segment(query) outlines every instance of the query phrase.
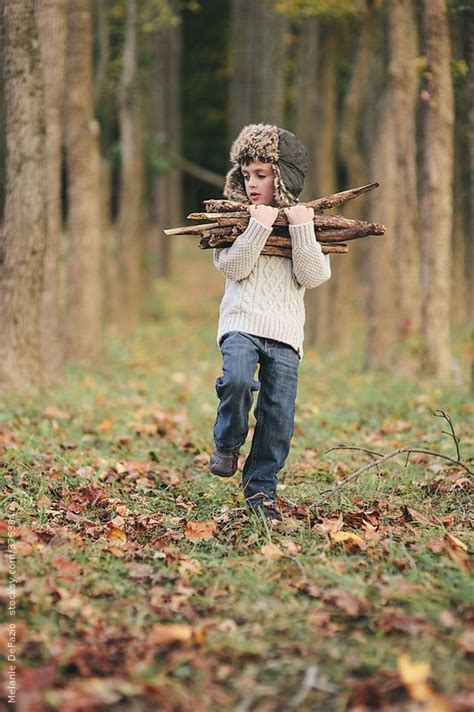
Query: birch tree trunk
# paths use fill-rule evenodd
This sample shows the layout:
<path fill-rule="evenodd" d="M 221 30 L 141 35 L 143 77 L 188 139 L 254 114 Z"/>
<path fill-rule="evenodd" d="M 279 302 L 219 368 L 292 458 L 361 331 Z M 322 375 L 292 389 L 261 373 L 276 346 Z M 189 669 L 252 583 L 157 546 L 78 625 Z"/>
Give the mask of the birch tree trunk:
<path fill-rule="evenodd" d="M 1 6 L 3 31 L 6 149 L 6 190 L 4 214 L 4 228 L 0 237 L 0 389 L 4 392 L 35 389 L 42 384 L 41 331 L 41 300 L 43 289 L 43 269 L 47 238 L 47 214 L 46 125 L 40 51 L 35 15 L 35 0 L 3 0 Z"/>
<path fill-rule="evenodd" d="M 67 321 L 68 327 L 67 354 L 69 358 L 87 363 L 95 362 L 101 357 L 103 345 L 103 288 L 104 260 L 101 228 L 101 167 L 98 138 L 100 126 L 94 116 L 92 77 L 92 49 L 91 0 L 69 0 L 68 11 L 68 34 L 66 112 L 66 138 L 68 173 L 68 222 L 69 242 L 68 265 L 69 280 Z"/>
<path fill-rule="evenodd" d="M 41 307 L 41 333 L 43 372 L 47 380 L 55 380 L 61 375 L 65 357 L 64 320 L 64 308 L 60 274 L 60 251 L 63 244 L 61 198 L 61 167 L 62 123 L 65 71 L 67 23 L 67 8 L 62 0 L 36 0 L 38 27 L 42 60 L 47 132 L 46 138 L 47 204 L 48 236 L 44 264 L 44 284 Z"/>
<path fill-rule="evenodd" d="M 451 50 L 445 0 L 423 0 L 423 18 L 426 56 L 428 67 L 426 78 L 422 165 L 421 224 L 422 252 L 422 329 L 424 345 L 422 373 L 427 377 L 447 382 L 450 378 L 451 362 L 450 331 L 450 288 L 452 261 L 452 203 L 453 157 L 453 91 L 450 70 Z"/>

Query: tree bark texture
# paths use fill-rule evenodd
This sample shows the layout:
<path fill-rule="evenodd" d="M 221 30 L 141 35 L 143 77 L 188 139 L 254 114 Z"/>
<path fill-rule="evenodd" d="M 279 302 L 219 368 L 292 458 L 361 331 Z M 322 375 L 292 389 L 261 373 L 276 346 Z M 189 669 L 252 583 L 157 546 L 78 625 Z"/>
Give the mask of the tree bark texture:
<path fill-rule="evenodd" d="M 180 70 L 180 60 L 182 44 L 182 31 L 181 22 L 175 26 L 162 28 L 154 33 L 155 51 L 155 61 L 150 111 L 151 115 L 151 124 L 154 134 L 162 137 L 164 150 L 173 155 L 181 155 L 181 145 Z M 150 252 L 153 256 L 154 276 L 166 276 L 171 272 L 172 248 L 170 243 L 159 238 L 161 231 L 166 225 L 180 223 L 183 214 L 182 199 L 182 169 L 177 165 L 170 173 L 156 175 L 154 179 L 151 212 L 153 228 L 150 232 Z M 179 4 L 174 0 L 173 9 L 175 14 L 179 13 Z"/>
<path fill-rule="evenodd" d="M 44 284 L 41 307 L 42 369 L 46 380 L 56 380 L 61 376 L 65 357 L 65 312 L 63 295 L 61 290 L 60 255 L 64 239 L 62 231 L 61 184 L 61 158 L 66 47 L 67 25 L 67 7 L 62 0 L 36 0 L 36 11 L 42 61 L 46 119 L 46 151 L 48 234 L 44 263 Z"/>
<path fill-rule="evenodd" d="M 421 197 L 422 279 L 422 328 L 424 349 L 422 371 L 426 376 L 444 381 L 450 380 L 451 362 L 450 335 L 450 288 L 452 261 L 452 204 L 453 158 L 453 124 L 454 120 L 453 91 L 450 69 L 451 50 L 445 0 L 423 0 L 423 20 L 426 58 L 428 65 L 426 78 L 423 138 Z"/>
<path fill-rule="evenodd" d="M 0 387 L 3 392 L 35 389 L 42 384 L 41 335 L 41 298 L 43 290 L 43 267 L 47 236 L 47 212 L 46 125 L 41 63 L 34 0 L 3 0 L 1 5 L 3 30 L 3 40 L 6 141 L 6 193 L 4 213 L 4 228 L 0 237 Z"/>
<path fill-rule="evenodd" d="M 318 63 L 320 68 L 319 93 L 320 116 L 317 137 L 317 159 L 314 166 L 315 173 L 316 195 L 323 195 L 334 193 L 336 189 L 336 126 L 337 122 L 336 99 L 336 73 L 337 35 L 334 27 L 323 25 L 321 33 L 320 56 Z M 317 289 L 305 291 L 305 302 L 307 317 L 307 341 L 309 345 L 315 345 L 328 351 L 334 344 L 336 330 L 344 330 L 348 326 L 337 319 L 336 329 L 333 329 L 334 309 L 332 302 L 332 294 L 337 291 L 337 273 L 334 269 L 331 279 Z"/>
<path fill-rule="evenodd" d="M 367 251 L 368 288 L 368 300 L 367 307 L 368 329 L 366 344 L 365 369 L 376 368 L 392 368 L 394 364 L 393 358 L 396 341 L 396 249 L 395 245 L 397 202 L 397 176 L 393 96 L 390 85 L 379 99 L 378 111 L 379 125 L 370 159 L 372 175 L 377 175 L 381 182 L 381 188 L 376 201 L 371 197 L 369 204 L 369 218 L 383 214 L 387 231 L 385 238 L 378 246 Z"/>
<path fill-rule="evenodd" d="M 281 125 L 284 119 L 286 66 L 289 22 L 288 18 L 274 10 L 268 3 L 251 0 L 233 0 L 231 12 L 231 52 L 230 65 L 231 75 L 229 116 L 230 116 L 228 141 L 230 145 L 245 124 L 260 122 Z"/>
<path fill-rule="evenodd" d="M 121 326 L 126 333 L 131 329 L 136 319 L 143 294 L 144 273 L 144 238 L 145 234 L 144 199 L 143 135 L 140 93 L 138 86 L 137 53 L 137 0 L 127 0 L 125 38 L 123 56 L 123 67 L 119 95 L 119 113 L 121 148 L 121 177 L 119 218 L 118 222 L 119 238 L 120 272 L 122 292 L 121 297 Z"/>
<path fill-rule="evenodd" d="M 408 0 L 391 0 L 388 9 L 388 18 L 390 53 L 388 72 L 393 102 L 396 158 L 397 170 L 396 201 L 397 207 L 395 229 L 393 237 L 396 243 L 396 284 L 397 306 L 396 312 L 398 347 L 398 369 L 410 371 L 412 360 L 409 352 L 405 346 L 407 339 L 413 336 L 419 336 L 421 320 L 420 259 L 420 247 L 418 214 L 416 150 L 416 107 L 418 95 L 418 81 L 416 67 L 418 52 L 415 19 L 413 15 L 412 3 Z"/>
<path fill-rule="evenodd" d="M 104 304 L 103 285 L 104 264 L 103 237 L 101 231 L 101 163 L 99 149 L 99 125 L 94 115 L 92 79 L 92 49 L 91 0 L 70 0 L 68 6 L 68 35 L 66 111 L 66 137 L 68 176 L 68 226 L 69 240 L 68 263 L 69 282 L 67 323 L 68 327 L 67 352 L 68 358 L 89 363 L 99 360 L 102 354 L 103 340 L 103 308 Z"/>

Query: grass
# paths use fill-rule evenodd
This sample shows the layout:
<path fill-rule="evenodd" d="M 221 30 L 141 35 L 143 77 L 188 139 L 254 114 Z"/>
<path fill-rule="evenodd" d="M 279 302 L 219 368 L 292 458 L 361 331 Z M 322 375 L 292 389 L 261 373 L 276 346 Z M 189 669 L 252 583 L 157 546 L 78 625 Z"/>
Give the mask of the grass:
<path fill-rule="evenodd" d="M 466 710 L 472 708 L 473 588 L 468 556 L 472 541 L 472 477 L 455 464 L 429 456 L 399 456 L 365 473 L 318 504 L 321 493 L 370 460 L 367 453 L 329 449 L 343 443 L 386 453 L 403 446 L 425 447 L 456 457 L 452 438 L 442 433 L 448 424 L 431 412 L 441 408 L 453 419 L 464 463 L 473 462 L 473 407 L 468 391 L 361 372 L 359 354 L 349 362 L 306 347 L 300 370 L 296 425 L 290 455 L 278 479 L 285 521 L 274 528 L 245 514 L 238 477 L 223 481 L 207 473 L 217 399 L 213 385 L 221 370 L 221 358 L 215 342 L 216 320 L 223 282 L 203 252 L 180 265 L 179 275 L 157 284 L 131 337 L 109 339 L 103 363 L 91 368 L 69 363 L 64 381 L 37 394 L 19 394 L 4 401 L 0 414 L 0 467 L 3 519 L 9 521 L 17 584 L 15 617 L 5 616 L 3 641 L 13 618 L 16 625 L 16 676 L 19 692 L 35 709 L 56 710 L 322 710 Z M 188 522 L 205 522 L 208 538 L 193 537 Z M 341 532 L 361 538 L 337 541 Z M 249 451 L 254 416 L 243 455 Z M 179 255 L 184 256 L 183 242 L 177 241 Z M 3 667 L 4 692 L 9 667 Z M 7 588 L 1 600 L 8 606 Z"/>

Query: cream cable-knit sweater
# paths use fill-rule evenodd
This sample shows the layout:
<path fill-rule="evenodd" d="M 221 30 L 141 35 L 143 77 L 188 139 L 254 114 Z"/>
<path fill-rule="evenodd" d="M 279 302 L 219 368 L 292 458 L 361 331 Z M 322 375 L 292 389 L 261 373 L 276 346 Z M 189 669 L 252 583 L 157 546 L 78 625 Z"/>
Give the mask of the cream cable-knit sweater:
<path fill-rule="evenodd" d="M 226 276 L 225 292 L 220 307 L 217 337 L 218 346 L 222 336 L 229 331 L 236 330 L 281 341 L 290 345 L 300 354 L 300 361 L 305 353 L 303 349 L 305 316 L 304 297 L 305 290 L 317 287 L 331 278 L 329 254 L 323 254 L 321 245 L 316 239 L 313 221 L 297 225 L 289 225 L 292 247 L 292 259 L 260 254 L 272 230 L 252 216 L 245 231 L 236 238 L 232 246 L 228 248 L 214 248 L 213 259 L 215 267 Z"/>

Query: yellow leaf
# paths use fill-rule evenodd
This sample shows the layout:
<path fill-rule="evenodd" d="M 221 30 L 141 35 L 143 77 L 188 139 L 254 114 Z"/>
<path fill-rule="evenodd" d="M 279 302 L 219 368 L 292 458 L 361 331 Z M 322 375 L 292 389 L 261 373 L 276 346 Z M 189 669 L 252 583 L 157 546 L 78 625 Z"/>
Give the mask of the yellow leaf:
<path fill-rule="evenodd" d="M 445 534 L 445 538 L 448 542 L 452 544 L 457 548 L 465 551 L 466 553 L 468 550 L 468 548 L 466 544 L 461 541 L 453 535 L 449 533 Z"/>
<path fill-rule="evenodd" d="M 116 545 L 122 545 L 126 542 L 127 538 L 126 532 L 122 529 L 110 523 L 108 525 L 108 531 L 107 536 L 108 540 L 112 542 Z"/>
<path fill-rule="evenodd" d="M 428 684 L 427 680 L 430 674 L 430 663 L 425 661 L 417 662 L 411 660 L 410 656 L 406 654 L 401 654 L 398 659 L 398 671 L 402 682 L 407 688 L 412 699 L 419 701 L 427 701 L 434 695 Z"/>
<path fill-rule="evenodd" d="M 331 532 L 330 530 L 329 535 L 331 540 L 337 543 L 341 543 L 348 542 L 356 545 L 360 547 L 364 547 L 364 540 L 358 535 L 354 533 L 350 532 L 345 532 L 341 531 L 337 532 Z"/>
<path fill-rule="evenodd" d="M 109 419 L 105 419 L 97 426 L 97 431 L 101 432 L 105 432 L 109 430 L 111 430 L 110 429 L 112 425 L 112 421 Z"/>

